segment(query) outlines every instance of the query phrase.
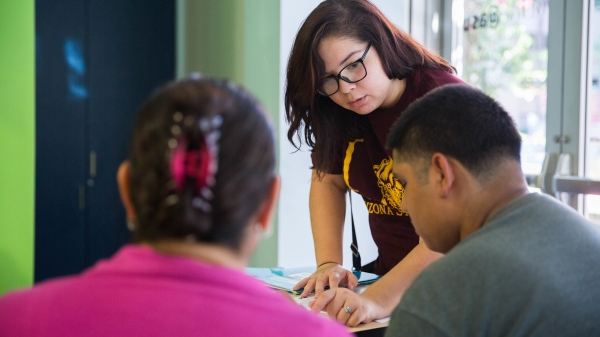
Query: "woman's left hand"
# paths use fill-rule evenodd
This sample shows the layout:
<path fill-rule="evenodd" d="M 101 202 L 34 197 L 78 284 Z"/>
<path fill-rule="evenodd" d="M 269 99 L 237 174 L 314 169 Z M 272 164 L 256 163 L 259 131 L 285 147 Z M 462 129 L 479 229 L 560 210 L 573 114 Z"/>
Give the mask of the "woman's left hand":
<path fill-rule="evenodd" d="M 399 302 L 402 296 L 413 280 L 423 269 L 444 255 L 429 250 L 421 239 L 420 242 L 406 257 L 387 273 L 360 294 L 346 288 L 336 288 L 325 291 L 313 301 L 308 304 L 313 311 L 326 311 L 331 318 L 350 326 L 355 326 L 361 323 L 367 323 L 390 315 Z"/>
<path fill-rule="evenodd" d="M 312 311 L 326 311 L 331 319 L 335 319 L 339 322 L 348 326 L 352 327 L 362 323 L 372 322 L 376 318 L 377 306 L 374 301 L 367 296 L 358 294 L 346 288 L 335 288 L 323 292 L 316 300 L 309 302 Z"/>

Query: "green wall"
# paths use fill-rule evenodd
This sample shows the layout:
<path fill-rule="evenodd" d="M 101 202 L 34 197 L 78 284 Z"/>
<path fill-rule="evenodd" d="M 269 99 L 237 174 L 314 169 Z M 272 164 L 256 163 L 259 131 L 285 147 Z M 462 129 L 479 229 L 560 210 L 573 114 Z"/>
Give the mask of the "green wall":
<path fill-rule="evenodd" d="M 258 98 L 270 113 L 277 133 L 278 127 L 279 93 L 279 62 L 280 0 L 178 0 L 177 73 L 179 78 L 197 70 L 207 76 L 230 79 L 241 84 Z M 250 262 L 251 266 L 260 267 L 277 266 L 277 223 L 275 214 L 270 230 L 265 234 L 261 243 Z"/>
<path fill-rule="evenodd" d="M 275 129 L 275 137 L 277 140 L 279 115 L 279 86 L 280 20 L 280 0 L 245 0 L 244 23 L 244 50 L 243 85 L 259 99 L 270 113 Z M 275 212 L 270 229 L 264 236 L 261 243 L 250 261 L 250 265 L 254 267 L 272 267 L 278 265 L 278 233 L 277 212 Z"/>
<path fill-rule="evenodd" d="M 34 201 L 35 119 L 34 30 L 34 0 L 1 0 L 0 5 L 0 157 L 0 294 L 15 288 L 27 286 L 33 284 L 34 227 Z"/>
<path fill-rule="evenodd" d="M 242 83 L 243 69 L 243 58 L 244 0 L 179 0 L 178 4 L 180 13 L 178 18 L 179 28 L 185 30 L 182 32 L 183 38 L 177 40 L 184 45 L 179 45 L 178 65 L 178 73 L 182 76 L 186 75 L 193 71 L 201 71 L 204 75 L 231 79 L 238 83 Z"/>

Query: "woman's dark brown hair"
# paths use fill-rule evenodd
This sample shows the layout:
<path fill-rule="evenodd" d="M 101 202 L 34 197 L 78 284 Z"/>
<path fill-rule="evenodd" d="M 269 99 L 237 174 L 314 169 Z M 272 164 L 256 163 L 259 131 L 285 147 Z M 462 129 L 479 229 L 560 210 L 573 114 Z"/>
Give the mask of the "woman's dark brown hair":
<path fill-rule="evenodd" d="M 238 249 L 246 226 L 265 199 L 274 177 L 275 161 L 275 149 L 272 129 L 262 108 L 256 100 L 245 91 L 229 82 L 210 79 L 187 79 L 169 84 L 157 90 L 141 108 L 138 115 L 129 156 L 131 165 L 130 176 L 131 181 L 130 188 L 132 203 L 137 213 L 137 220 L 134 236 L 136 241 L 155 241 L 165 239 L 181 239 L 191 237 L 200 242 L 215 243 Z M 201 121 L 215 117 L 220 121 L 217 160 L 218 164 L 214 184 L 210 189 L 213 195 L 210 199 L 210 211 L 193 206 L 199 193 L 194 187 L 196 182 L 187 176 L 184 187 L 177 190 L 171 168 L 173 149 L 168 144 L 174 140 L 174 132 L 184 138 L 191 148 L 197 148 L 204 135 L 199 126 Z"/>
<path fill-rule="evenodd" d="M 379 53 L 384 70 L 389 79 L 405 79 L 415 68 L 422 67 L 440 69 L 453 73 L 454 69 L 446 60 L 432 53 L 394 25 L 380 10 L 367 0 L 326 0 L 319 4 L 304 21 L 295 39 L 288 63 L 287 74 L 287 85 L 285 95 L 285 105 L 287 121 L 290 125 L 287 136 L 290 142 L 297 147 L 294 138 L 301 144 L 303 139 L 313 149 L 315 157 L 314 168 L 319 172 L 327 172 L 332 168 L 335 146 L 346 140 L 360 138 L 360 119 L 365 117 L 340 107 L 329 98 L 318 94 L 317 89 L 325 75 L 324 63 L 318 54 L 318 48 L 321 41 L 329 37 L 347 37 L 371 44 Z"/>

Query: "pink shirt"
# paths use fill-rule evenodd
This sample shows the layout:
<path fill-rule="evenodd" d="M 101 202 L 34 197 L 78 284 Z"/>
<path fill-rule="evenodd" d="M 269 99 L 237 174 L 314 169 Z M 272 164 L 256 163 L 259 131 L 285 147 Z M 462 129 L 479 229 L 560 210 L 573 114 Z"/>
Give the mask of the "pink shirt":
<path fill-rule="evenodd" d="M 111 258 L 100 262 L 81 274 L 42 282 L 30 289 L 10 293 L 0 299 L 0 336 L 220 336 L 347 336 L 351 335 L 344 326 L 308 311 L 240 271 L 203 263 L 186 258 L 163 255 L 145 246 L 129 245 L 124 247 Z"/>

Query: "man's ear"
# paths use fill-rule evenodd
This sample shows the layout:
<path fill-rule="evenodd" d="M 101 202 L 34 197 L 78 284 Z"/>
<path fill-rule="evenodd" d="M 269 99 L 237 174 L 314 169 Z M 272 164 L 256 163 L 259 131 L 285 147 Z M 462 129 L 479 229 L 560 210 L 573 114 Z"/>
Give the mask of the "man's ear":
<path fill-rule="evenodd" d="M 260 207 L 258 212 L 256 216 L 256 220 L 261 226 L 264 232 L 268 229 L 272 215 L 274 211 L 277 201 L 279 195 L 280 187 L 280 178 L 277 176 L 275 176 L 272 181 L 268 191 L 268 195 L 263 203 Z"/>
<path fill-rule="evenodd" d="M 124 161 L 120 166 L 117 173 L 117 180 L 120 196 L 126 212 L 128 220 L 135 220 L 137 217 L 135 210 L 131 201 L 130 186 L 130 164 L 128 161 Z"/>
<path fill-rule="evenodd" d="M 453 166 L 452 166 L 448 157 L 440 153 L 434 153 L 431 158 L 430 175 L 430 182 L 436 184 L 439 190 L 440 197 L 444 198 L 448 196 L 451 189 L 454 183 L 455 179 L 455 174 Z"/>

